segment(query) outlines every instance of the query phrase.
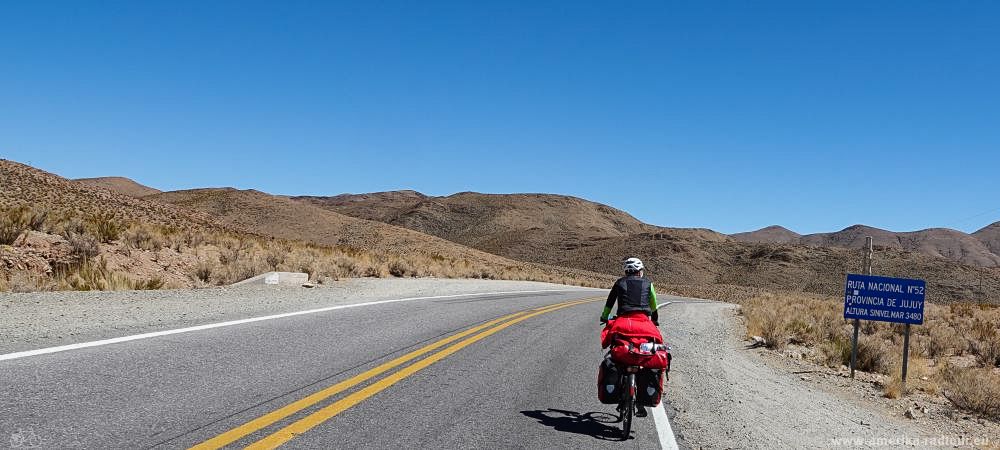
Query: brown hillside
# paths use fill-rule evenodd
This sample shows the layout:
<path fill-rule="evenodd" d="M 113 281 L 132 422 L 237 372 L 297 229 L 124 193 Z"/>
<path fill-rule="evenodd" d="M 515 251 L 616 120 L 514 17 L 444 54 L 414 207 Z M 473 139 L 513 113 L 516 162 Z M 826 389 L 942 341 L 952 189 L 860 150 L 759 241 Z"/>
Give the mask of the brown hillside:
<path fill-rule="evenodd" d="M 222 188 L 166 192 L 149 197 L 149 199 L 203 212 L 229 225 L 250 230 L 258 234 L 318 244 L 403 255 L 415 254 L 452 259 L 492 267 L 516 267 L 524 269 L 537 269 L 555 276 L 581 275 L 580 269 L 542 268 L 534 264 L 516 261 L 470 248 L 447 240 L 388 224 L 351 217 L 318 207 L 308 203 L 252 190 Z M 607 276 L 595 274 L 582 275 L 603 280 Z"/>
<path fill-rule="evenodd" d="M 391 223 L 401 214 L 411 209 L 422 201 L 429 197 L 413 190 L 394 191 L 362 194 L 344 194 L 330 197 L 310 196 L 300 196 L 291 198 L 349 216 L 369 220 L 374 220 L 387 223 Z"/>
<path fill-rule="evenodd" d="M 738 233 L 730 235 L 732 238 L 742 242 L 763 243 L 796 243 L 801 239 L 802 235 L 777 225 L 773 225 L 751 232 Z"/>
<path fill-rule="evenodd" d="M 950 259 L 966 264 L 984 267 L 1000 266 L 1000 255 L 994 254 L 980 239 L 956 230 L 937 228 L 911 232 L 893 232 L 861 225 L 856 225 L 834 233 L 822 233 L 803 236 L 799 242 L 803 244 L 830 247 L 863 248 L 866 236 L 872 236 L 875 245 L 897 249 L 917 252 L 930 256 Z"/>
<path fill-rule="evenodd" d="M 657 234 L 639 234 L 604 240 L 595 245 L 562 252 L 554 263 L 595 271 L 616 272 L 621 259 L 630 255 L 641 255 L 651 274 L 657 281 L 677 285 L 731 285 L 773 291 L 798 291 L 840 296 L 846 272 L 860 272 L 860 253 L 856 250 L 843 248 L 780 244 L 762 244 L 744 243 L 733 240 L 708 240 L 686 235 L 686 230 L 666 230 Z M 929 301 L 948 302 L 960 300 L 1000 304 L 1000 271 L 958 264 L 949 260 L 880 246 L 876 251 L 875 274 L 926 279 L 929 284 Z"/>
<path fill-rule="evenodd" d="M 116 192 L 132 197 L 140 198 L 160 193 L 160 190 L 146 186 L 124 177 L 99 177 L 97 178 L 86 178 L 72 180 L 75 182 L 91 187 L 101 188 Z"/>
<path fill-rule="evenodd" d="M 1000 255 L 1000 222 L 996 222 L 973 233 L 973 236 L 980 240 L 985 245 L 994 253 Z"/>
<path fill-rule="evenodd" d="M 892 233 L 865 227 L 854 227 L 837 234 L 809 236 L 820 245 L 746 243 L 709 230 L 661 228 L 645 224 L 618 210 L 576 198 L 544 195 L 491 195 L 464 193 L 446 197 L 419 198 L 419 194 L 380 193 L 366 196 L 340 196 L 331 201 L 313 197 L 307 200 L 327 208 L 374 218 L 388 218 L 391 223 L 422 231 L 484 250 L 518 259 L 616 275 L 620 272 L 620 261 L 629 256 L 642 256 L 655 280 L 673 285 L 703 286 L 735 285 L 745 288 L 839 294 L 846 272 L 859 272 L 857 251 L 847 247 L 863 245 L 865 233 L 874 234 L 879 250 L 879 274 L 927 278 L 939 301 L 971 300 L 1000 302 L 1000 273 L 959 264 L 944 258 L 968 258 L 981 254 L 982 244 L 969 244 L 960 233 L 949 230 L 930 230 L 907 241 L 906 233 Z M 796 241 L 797 234 L 779 227 L 770 227 L 756 233 L 757 237 Z M 948 239 L 963 243 L 952 248 Z"/>
<path fill-rule="evenodd" d="M 625 212 L 600 204 L 573 197 L 547 194 L 484 194 L 467 192 L 444 197 L 428 197 L 420 198 L 421 194 L 405 191 L 362 195 L 333 197 L 325 199 L 313 197 L 304 200 L 328 209 L 359 217 L 370 218 L 429 234 L 492 253 L 516 259 L 544 262 L 550 261 L 552 252 L 589 245 L 594 241 L 611 237 L 619 237 L 634 233 L 655 231 L 656 227 L 644 224 Z"/>
<path fill-rule="evenodd" d="M 32 167 L 8 160 L 0 160 L 0 207 L 31 206 L 57 213 L 85 215 L 110 214 L 120 221 L 150 223 L 184 228 L 201 227 L 214 227 L 218 224 L 207 215 L 159 203 L 144 201 L 118 192 L 89 186 L 83 183 L 74 182 L 50 173 Z"/>
<path fill-rule="evenodd" d="M 86 290 L 125 289 L 151 289 L 229 284 L 263 272 L 275 270 L 307 272 L 316 281 L 346 277 L 383 276 L 424 276 L 521 279 L 567 283 L 605 284 L 612 277 L 580 270 L 513 261 L 409 230 L 345 216 L 299 202 L 254 191 L 222 189 L 155 194 L 156 200 L 138 199 L 108 189 L 71 181 L 22 164 L 0 159 L 0 292 L 66 289 Z"/>
<path fill-rule="evenodd" d="M 321 244 L 401 253 L 414 250 L 440 254 L 444 256 L 501 260 L 495 256 L 463 247 L 454 243 L 383 223 L 351 217 L 288 198 L 270 195 L 256 190 L 240 190 L 227 188 L 173 191 L 162 193 L 148 199 L 202 212 L 228 224 L 266 235 Z"/>

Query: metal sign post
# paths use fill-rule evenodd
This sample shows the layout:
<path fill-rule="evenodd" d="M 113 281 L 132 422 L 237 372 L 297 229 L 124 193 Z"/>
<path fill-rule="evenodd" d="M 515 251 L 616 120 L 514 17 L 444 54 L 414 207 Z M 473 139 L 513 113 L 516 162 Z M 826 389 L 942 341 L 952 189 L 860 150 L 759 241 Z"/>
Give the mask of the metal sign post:
<path fill-rule="evenodd" d="M 905 333 L 903 347 L 903 355 L 902 366 L 901 383 L 902 387 L 901 391 L 901 395 L 905 395 L 906 389 L 906 384 L 908 364 L 909 345 L 910 335 L 910 326 L 911 326 L 908 322 L 905 326 Z"/>
<path fill-rule="evenodd" d="M 866 240 L 866 250 L 864 266 L 866 275 L 848 274 L 845 289 L 844 319 L 854 319 L 854 337 L 852 342 L 851 375 L 853 379 L 856 365 L 859 321 L 863 319 L 905 324 L 905 332 L 903 345 L 902 386 L 904 394 L 908 368 L 910 325 L 923 323 L 925 302 L 926 284 L 923 280 L 884 277 L 871 275 L 872 255 L 872 240 L 869 236 Z"/>
<path fill-rule="evenodd" d="M 860 319 L 856 318 L 853 321 L 853 331 L 852 348 L 850 364 L 850 376 L 853 380 L 855 377 L 855 371 L 857 355 L 857 351 L 859 332 L 859 327 Z M 869 236 L 866 239 L 865 251 L 862 266 L 864 274 L 868 275 L 872 275 L 873 243 L 873 238 Z"/>

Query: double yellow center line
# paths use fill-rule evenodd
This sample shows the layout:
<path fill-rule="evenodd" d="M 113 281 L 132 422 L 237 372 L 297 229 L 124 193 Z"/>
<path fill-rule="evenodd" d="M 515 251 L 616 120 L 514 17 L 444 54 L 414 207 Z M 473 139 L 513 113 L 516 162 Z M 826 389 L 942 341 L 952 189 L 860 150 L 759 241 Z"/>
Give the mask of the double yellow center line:
<path fill-rule="evenodd" d="M 447 347 L 368 386 L 344 397 L 317 411 L 280 429 L 247 447 L 251 449 L 268 449 L 275 448 L 318 425 L 409 376 L 474 343 L 515 324 L 533 317 L 567 307 L 592 301 L 587 299 L 565 302 L 515 313 L 498 318 L 468 329 L 425 346 L 314 393 L 196 445 L 191 449 L 218 449 L 274 424 L 318 403 L 377 376 L 442 347 Z"/>

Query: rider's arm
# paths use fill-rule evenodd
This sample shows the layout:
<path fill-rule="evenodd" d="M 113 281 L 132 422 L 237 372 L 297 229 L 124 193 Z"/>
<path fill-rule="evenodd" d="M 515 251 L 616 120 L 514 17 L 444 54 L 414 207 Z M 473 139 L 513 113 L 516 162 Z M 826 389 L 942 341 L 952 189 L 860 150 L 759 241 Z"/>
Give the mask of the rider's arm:
<path fill-rule="evenodd" d="M 650 291 L 649 300 L 651 311 L 651 319 L 654 323 L 658 323 L 658 306 L 656 296 L 655 289 L 652 283 L 650 283 Z"/>
<path fill-rule="evenodd" d="M 603 311 L 601 317 L 601 321 L 606 321 L 608 318 L 611 312 L 615 302 L 618 296 L 618 284 L 616 283 L 612 288 L 610 292 Z"/>

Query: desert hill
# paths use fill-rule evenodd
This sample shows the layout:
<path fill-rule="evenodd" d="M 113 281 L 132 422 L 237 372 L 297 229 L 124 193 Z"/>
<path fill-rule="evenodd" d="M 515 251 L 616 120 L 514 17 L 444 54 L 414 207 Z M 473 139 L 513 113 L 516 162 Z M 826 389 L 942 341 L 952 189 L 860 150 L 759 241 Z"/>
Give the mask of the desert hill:
<path fill-rule="evenodd" d="M 791 243 L 798 242 L 803 236 L 778 225 L 773 225 L 755 231 L 732 234 L 731 237 L 739 241 L 746 242 L 771 243 Z"/>
<path fill-rule="evenodd" d="M 132 197 L 139 198 L 160 193 L 160 190 L 143 185 L 131 179 L 123 177 L 100 177 L 96 178 L 85 178 L 72 180 L 86 186 L 106 189 Z"/>
<path fill-rule="evenodd" d="M 613 237 L 619 237 L 640 232 L 653 232 L 658 228 L 643 223 L 626 213 L 608 206 L 569 196 L 542 194 L 485 194 L 466 192 L 444 197 L 431 197 L 411 191 L 397 191 L 382 193 L 328 197 L 297 197 L 295 198 L 330 210 L 357 217 L 381 221 L 439 237 L 488 252 L 516 259 L 543 262 L 552 260 L 545 256 L 554 251 L 588 245 L 593 241 Z"/>
<path fill-rule="evenodd" d="M 981 229 L 973 233 L 973 236 L 980 240 L 986 247 L 996 254 L 1000 255 L 1000 222 L 996 222 Z"/>
<path fill-rule="evenodd" d="M 345 216 L 304 203 L 255 191 L 214 189 L 161 193 L 139 199 L 114 190 L 129 183 L 95 185 L 74 181 L 15 162 L 0 160 L 0 271 L 0 291 L 148 289 L 229 284 L 270 270 L 305 271 L 315 280 L 370 276 L 421 276 L 517 279 L 591 284 L 608 282 L 609 276 L 571 268 L 551 267 L 511 260 L 402 228 Z"/>
<path fill-rule="evenodd" d="M 409 210 L 429 197 L 421 193 L 409 190 L 394 191 L 359 194 L 344 194 L 330 197 L 312 196 L 297 196 L 291 198 L 333 211 L 353 217 L 382 222 L 391 224 L 401 214 Z"/>
<path fill-rule="evenodd" d="M 487 254 L 444 240 L 380 222 L 351 217 L 302 202 L 253 190 L 239 190 L 231 188 L 209 188 L 166 192 L 152 196 L 147 199 L 204 213 L 224 223 L 265 235 L 311 242 L 318 244 L 403 253 L 409 251 L 421 251 L 459 258 L 480 258 L 501 261 L 495 255 Z"/>
<path fill-rule="evenodd" d="M 567 268 L 548 268 L 525 262 L 512 260 L 430 235 L 380 222 L 351 217 L 298 200 L 251 190 L 240 190 L 229 188 L 215 188 L 166 192 L 148 197 L 150 201 L 161 202 L 207 214 L 225 224 L 262 235 L 360 251 L 371 251 L 396 255 L 454 260 L 485 267 L 516 269 L 526 271 L 538 270 L 557 276 L 581 276 L 585 278 L 604 279 L 608 276 Z"/>
<path fill-rule="evenodd" d="M 746 242 L 765 243 L 795 243 L 822 247 L 863 248 L 866 236 L 872 236 L 874 244 L 878 246 L 921 253 L 929 256 L 949 259 L 966 264 L 983 267 L 993 267 L 1000 266 L 1000 256 L 992 250 L 982 236 L 987 235 L 988 231 L 979 236 L 971 235 L 956 230 L 941 228 L 934 228 L 911 232 L 895 232 L 862 225 L 854 225 L 837 232 L 809 234 L 795 238 L 793 232 L 783 233 L 783 228 L 770 227 L 757 231 L 732 235 L 733 238 Z"/>
<path fill-rule="evenodd" d="M 217 227 L 218 223 L 205 214 L 164 204 L 145 201 L 113 190 L 92 187 L 87 183 L 75 182 L 29 166 L 8 160 L 0 160 L 0 207 L 8 208 L 20 206 L 31 206 L 41 208 L 55 214 L 77 214 L 83 216 L 109 214 L 120 221 L 150 223 L 182 228 Z"/>
<path fill-rule="evenodd" d="M 527 194 L 495 195 L 464 193 L 446 197 L 428 197 L 411 191 L 328 197 L 309 197 L 300 199 L 326 208 L 400 225 L 511 258 L 616 275 L 622 258 L 641 255 L 656 281 L 673 285 L 700 286 L 736 286 L 740 288 L 800 291 L 828 294 L 839 294 L 845 272 L 859 272 L 860 253 L 850 247 L 862 247 L 866 233 L 875 234 L 877 274 L 926 278 L 940 301 L 969 300 L 1000 302 L 1000 272 L 973 267 L 951 260 L 962 259 L 986 265 L 992 260 L 980 241 L 952 230 L 928 230 L 916 239 L 898 238 L 899 234 L 865 227 L 853 227 L 838 234 L 802 236 L 777 226 L 731 238 L 710 230 L 665 228 L 642 223 L 631 216 L 610 207 L 570 197 Z M 756 239 L 774 240 L 781 243 L 744 242 Z"/>
<path fill-rule="evenodd" d="M 655 280 L 673 285 L 716 286 L 734 286 L 771 291 L 798 291 L 840 296 L 846 273 L 859 273 L 861 257 L 857 250 L 840 247 L 820 247 L 795 244 L 770 244 L 746 243 L 733 240 L 706 240 L 690 235 L 687 230 L 668 230 L 654 234 L 644 233 L 604 240 L 595 245 L 564 251 L 554 263 L 590 270 L 605 270 L 616 261 L 630 254 L 641 255 Z M 877 247 L 874 268 L 875 274 L 926 279 L 929 286 L 928 302 L 946 302 L 964 300 L 1000 304 L 1000 271 L 961 264 L 950 260 L 886 247 Z"/>
<path fill-rule="evenodd" d="M 24 232 L 0 249 L 0 290 L 12 289 L 23 266 L 35 271 L 32 279 L 51 277 L 41 288 L 99 289 L 142 286 L 224 284 L 267 270 L 301 270 L 317 276 L 467 276 L 605 283 L 618 274 L 623 257 L 641 255 L 657 282 L 722 299 L 759 290 L 780 290 L 838 294 L 845 273 L 860 270 L 857 250 L 866 235 L 876 236 L 876 274 L 926 278 L 931 287 L 930 301 L 971 301 L 1000 303 L 1000 270 L 959 263 L 952 259 L 990 265 L 990 245 L 996 246 L 1000 223 L 982 229 L 973 236 L 944 228 L 901 234 L 856 225 L 837 233 L 800 236 L 779 226 L 731 237 L 705 229 L 664 228 L 646 224 L 617 209 L 578 198 L 543 194 L 493 194 L 461 193 L 445 197 L 432 197 L 410 191 L 324 197 L 283 197 L 252 190 L 204 189 L 158 193 L 137 198 L 119 192 L 136 187 L 123 178 L 85 182 L 71 181 L 15 162 L 0 161 L 0 231 L 12 223 L 28 224 L 24 210 L 50 212 L 48 223 Z M 79 257 L 108 265 L 96 271 L 78 263 Z M 786 243 L 745 242 L 740 240 L 771 239 Z M 69 267 L 77 272 L 60 275 L 59 267 Z M 113 234 L 97 233 L 111 223 Z M 136 277 L 126 283 L 118 271 Z M 92 235 L 89 247 L 79 236 Z"/>

